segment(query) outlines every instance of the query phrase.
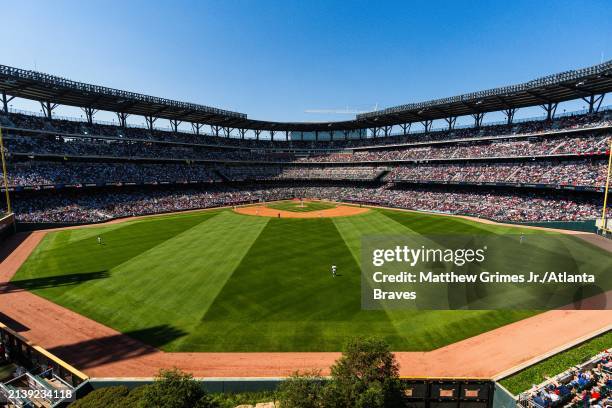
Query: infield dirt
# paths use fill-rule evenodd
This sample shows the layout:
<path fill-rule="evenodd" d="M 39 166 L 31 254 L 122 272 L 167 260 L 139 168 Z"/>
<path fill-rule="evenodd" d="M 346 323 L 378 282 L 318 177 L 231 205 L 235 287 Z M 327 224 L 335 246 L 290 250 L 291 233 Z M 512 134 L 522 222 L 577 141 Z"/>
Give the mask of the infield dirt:
<path fill-rule="evenodd" d="M 324 218 L 359 215 L 371 211 L 367 208 L 358 207 L 352 206 L 340 205 L 334 208 L 313 211 L 299 212 L 275 209 L 262 205 L 239 207 L 234 210 L 237 213 L 247 215 L 269 217 L 292 218 Z"/>

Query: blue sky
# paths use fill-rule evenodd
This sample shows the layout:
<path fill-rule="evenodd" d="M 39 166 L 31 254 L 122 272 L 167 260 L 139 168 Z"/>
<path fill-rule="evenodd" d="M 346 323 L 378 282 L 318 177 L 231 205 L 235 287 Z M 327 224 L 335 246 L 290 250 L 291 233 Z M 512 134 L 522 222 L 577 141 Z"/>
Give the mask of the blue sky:
<path fill-rule="evenodd" d="M 307 114 L 306 109 L 386 107 L 505 85 L 565 70 L 592 65 L 612 58 L 612 4 L 610 0 L 592 1 L 414 1 L 223 1 L 104 1 L 16 1 L 3 3 L 3 40 L 0 44 L 0 63 L 54 74 L 86 82 L 240 111 L 256 119 L 304 121 L 350 119 L 351 115 Z M 16 100 L 13 107 L 39 111 L 39 106 Z M 81 115 L 78 110 L 63 107 L 59 115 Z M 581 102 L 558 108 L 568 110 L 583 107 Z M 111 114 L 100 114 L 99 119 L 111 119 Z M 536 109 L 522 115 L 540 114 Z M 500 118 L 492 114 L 488 120 Z"/>

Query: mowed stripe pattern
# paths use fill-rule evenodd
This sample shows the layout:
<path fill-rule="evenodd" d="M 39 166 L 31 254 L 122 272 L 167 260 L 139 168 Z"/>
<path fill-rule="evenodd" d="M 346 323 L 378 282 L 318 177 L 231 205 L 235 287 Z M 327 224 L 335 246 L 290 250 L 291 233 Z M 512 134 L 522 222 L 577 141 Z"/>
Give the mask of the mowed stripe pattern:
<path fill-rule="evenodd" d="M 54 232 L 49 234 L 15 276 L 15 283 L 59 304 L 134 337 L 167 351 L 339 351 L 348 336 L 377 335 L 385 338 L 396 351 L 431 350 L 532 315 L 533 311 L 362 311 L 360 304 L 360 248 L 362 236 L 384 234 L 421 236 L 441 231 L 465 234 L 478 233 L 503 234 L 508 227 L 490 226 L 459 219 L 386 210 L 374 210 L 357 216 L 319 219 L 281 219 L 241 215 L 228 210 L 216 210 L 145 219 L 109 226 Z M 587 257 L 596 254 L 587 244 L 577 242 L 575 251 Z M 338 278 L 331 276 L 331 265 L 338 265 Z M 104 246 L 96 243 L 98 234 L 103 238 Z"/>
<path fill-rule="evenodd" d="M 255 217 L 248 223 L 244 223 L 244 218 L 227 211 L 216 211 L 141 220 L 124 225 L 116 224 L 110 229 L 105 227 L 61 231 L 49 234 L 15 276 L 13 282 L 63 306 L 158 347 L 176 348 L 175 343 L 181 342 L 197 324 L 253 242 L 267 222 L 266 218 Z M 103 245 L 97 245 L 97 235 L 102 237 Z"/>

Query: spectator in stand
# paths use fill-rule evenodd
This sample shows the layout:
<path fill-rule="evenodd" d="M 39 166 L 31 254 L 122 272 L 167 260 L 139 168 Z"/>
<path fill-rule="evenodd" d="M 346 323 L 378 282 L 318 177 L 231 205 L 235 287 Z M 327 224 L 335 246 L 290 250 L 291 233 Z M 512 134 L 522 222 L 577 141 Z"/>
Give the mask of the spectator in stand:
<path fill-rule="evenodd" d="M 231 186 L 224 183 L 208 184 L 205 189 L 174 189 L 149 191 L 146 187 L 128 192 L 115 191 L 111 193 L 91 191 L 47 191 L 13 200 L 17 219 L 23 222 L 92 222 L 127 216 L 221 206 L 230 206 L 245 202 L 266 201 L 304 197 L 353 202 L 409 209 L 468 215 L 503 221 L 574 221 L 597 218 L 601 209 L 599 200 L 581 197 L 572 198 L 557 194 L 511 193 L 506 192 L 416 188 L 408 189 L 396 189 L 383 187 L 359 186 L 352 184 L 330 186 L 326 183 L 322 185 L 283 186 L 264 184 L 254 184 Z"/>
<path fill-rule="evenodd" d="M 33 194 L 16 202 L 17 218 L 23 221 L 91 222 L 121 216 L 216 206 L 257 199 L 267 200 L 297 196 L 366 202 L 388 206 L 469 215 L 499 220 L 522 221 L 581 220 L 595 218 L 600 204 L 592 197 L 564 196 L 551 192 L 495 192 L 415 187 L 402 189 L 393 184 L 397 181 L 481 183 L 490 182 L 568 185 L 600 188 L 605 180 L 605 161 L 595 156 L 605 154 L 609 135 L 601 129 L 570 134 L 559 130 L 604 128 L 612 124 L 607 112 L 594 115 L 567 116 L 550 122 L 538 121 L 429 133 L 379 139 L 287 142 L 225 138 L 167 131 L 58 120 L 48 121 L 42 117 L 14 114 L 0 118 L 10 127 L 6 140 L 10 164 L 8 174 L 12 187 L 38 187 L 51 184 L 183 183 L 193 181 L 215 184 L 204 190 L 118 191 L 110 195 L 84 189 L 78 194 L 60 192 Z M 560 154 L 582 156 L 565 160 L 549 157 L 544 160 L 462 161 L 458 159 L 553 156 Z M 226 179 L 232 181 L 274 181 L 280 185 L 233 187 L 220 182 Z M 301 186 L 311 180 L 354 181 L 350 186 Z M 317 149 L 320 153 L 298 158 L 294 154 L 270 149 L 281 148 Z M 298 165 L 299 161 L 318 162 L 358 162 L 360 165 Z M 453 159 L 453 163 L 392 163 L 397 160 L 422 160 Z M 390 169 L 385 185 L 363 186 L 356 182 L 377 180 Z M 64 161 L 24 161 L 25 156 L 49 155 Z M 143 164 L 141 158 L 168 162 L 161 164 Z M 354 152 L 338 150 L 357 146 L 368 147 Z M 334 149 L 323 155 L 320 148 Z M 193 164 L 193 159 L 211 162 Z M 286 187 L 287 180 L 295 181 L 294 185 Z M 94 162 L 88 156 L 97 156 Z"/>

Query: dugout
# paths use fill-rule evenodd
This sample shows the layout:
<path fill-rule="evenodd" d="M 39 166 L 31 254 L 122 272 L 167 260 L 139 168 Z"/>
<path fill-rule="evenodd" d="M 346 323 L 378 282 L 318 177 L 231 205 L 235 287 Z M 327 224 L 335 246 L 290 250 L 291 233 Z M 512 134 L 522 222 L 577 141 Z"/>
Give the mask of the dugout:
<path fill-rule="evenodd" d="M 436 380 L 430 379 L 422 380 L 402 379 L 405 386 L 405 394 L 408 399 L 408 407 L 415 408 L 488 408 L 493 406 L 494 383 L 492 381 L 473 379 L 444 379 Z"/>

